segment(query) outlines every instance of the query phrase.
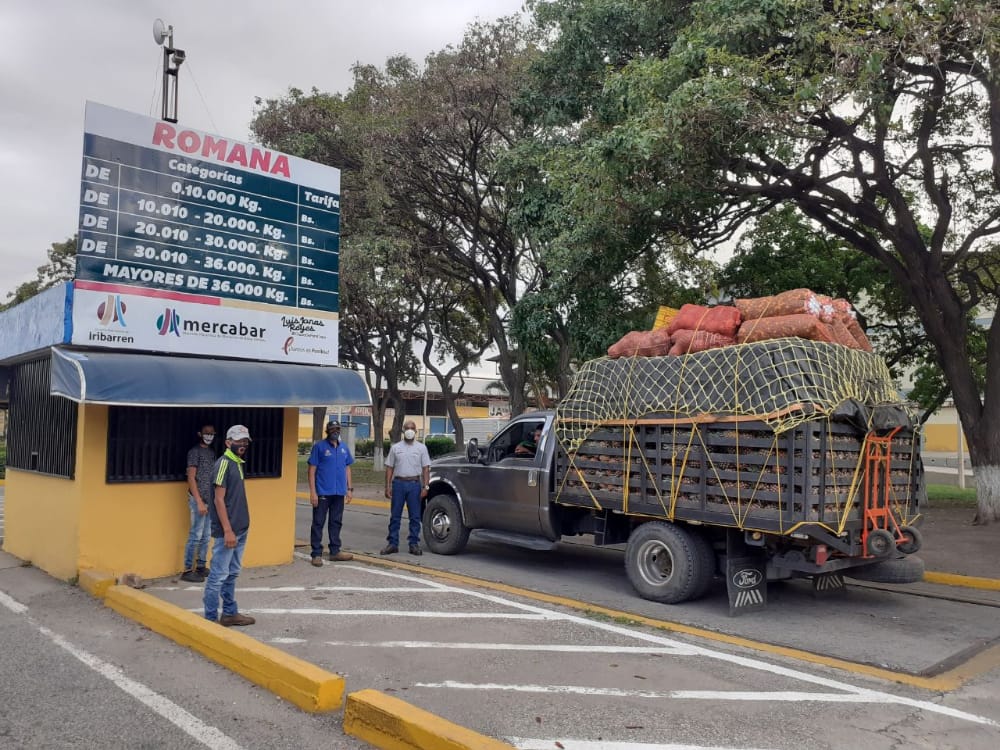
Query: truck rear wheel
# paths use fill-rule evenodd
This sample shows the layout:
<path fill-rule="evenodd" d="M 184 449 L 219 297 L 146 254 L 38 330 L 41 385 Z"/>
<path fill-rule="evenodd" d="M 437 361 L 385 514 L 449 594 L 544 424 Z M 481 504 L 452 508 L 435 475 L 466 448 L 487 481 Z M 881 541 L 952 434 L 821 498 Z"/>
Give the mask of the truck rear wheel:
<path fill-rule="evenodd" d="M 457 499 L 451 494 L 441 494 L 433 497 L 428 501 L 422 517 L 424 540 L 429 549 L 437 554 L 448 555 L 457 554 L 465 548 L 471 530 L 465 525 Z"/>
<path fill-rule="evenodd" d="M 680 603 L 696 597 L 703 593 L 711 581 L 714 571 L 709 567 L 706 549 L 708 542 L 681 527 L 668 523 L 656 521 L 645 523 L 633 530 L 629 538 L 625 555 L 625 566 L 629 580 L 642 598 L 668 604 Z"/>

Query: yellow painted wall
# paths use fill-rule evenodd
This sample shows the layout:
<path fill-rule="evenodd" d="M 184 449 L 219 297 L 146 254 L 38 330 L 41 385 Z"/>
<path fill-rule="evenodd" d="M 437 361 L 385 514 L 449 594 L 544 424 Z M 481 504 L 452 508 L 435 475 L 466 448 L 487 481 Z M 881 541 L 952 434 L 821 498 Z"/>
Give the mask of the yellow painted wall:
<path fill-rule="evenodd" d="M 6 510 L 4 550 L 28 561 L 55 576 L 69 579 L 81 569 L 97 568 L 118 576 L 128 571 L 150 579 L 174 574 L 181 571 L 189 521 L 186 484 L 182 481 L 151 483 L 105 483 L 108 408 L 96 404 L 81 407 L 77 445 L 76 480 L 58 479 L 8 468 L 5 501 Z M 283 475 L 278 478 L 247 480 L 247 491 L 252 521 L 243 565 L 254 566 L 287 563 L 293 558 L 295 531 L 296 449 L 298 410 L 290 408 L 284 414 Z"/>
<path fill-rule="evenodd" d="M 4 508 L 4 537 L 3 550 L 63 580 L 69 580 L 78 573 L 78 517 L 80 502 L 79 484 L 69 479 L 47 476 L 8 467 L 6 473 Z"/>
<path fill-rule="evenodd" d="M 924 440 L 923 447 L 925 451 L 936 451 L 958 453 L 958 432 L 955 424 L 934 424 L 926 423 L 922 429 Z M 963 438 L 963 451 L 967 452 L 967 447 Z"/>

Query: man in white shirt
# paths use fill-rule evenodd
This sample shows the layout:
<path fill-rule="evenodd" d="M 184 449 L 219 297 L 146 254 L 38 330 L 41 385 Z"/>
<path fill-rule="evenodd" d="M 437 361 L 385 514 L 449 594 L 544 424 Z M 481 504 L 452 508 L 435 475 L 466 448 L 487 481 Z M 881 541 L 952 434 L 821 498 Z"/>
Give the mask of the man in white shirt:
<path fill-rule="evenodd" d="M 386 546 L 380 551 L 382 555 L 397 554 L 402 512 L 405 504 L 409 520 L 409 554 L 422 555 L 420 544 L 421 520 L 421 501 L 426 495 L 429 488 L 429 475 L 430 457 L 425 445 L 416 441 L 416 426 L 414 420 L 407 420 L 403 426 L 403 440 L 391 446 L 386 462 L 386 473 L 385 496 L 391 500 L 391 513 Z"/>

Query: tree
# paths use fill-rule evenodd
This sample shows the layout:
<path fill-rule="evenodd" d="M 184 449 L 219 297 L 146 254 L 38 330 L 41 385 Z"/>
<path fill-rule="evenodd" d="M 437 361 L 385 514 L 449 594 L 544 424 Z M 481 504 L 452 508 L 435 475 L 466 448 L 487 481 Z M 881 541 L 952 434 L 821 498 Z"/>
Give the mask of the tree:
<path fill-rule="evenodd" d="M 48 262 L 37 268 L 37 278 L 20 285 L 12 292 L 7 295 L 8 303 L 0 305 L 0 310 L 4 310 L 21 303 L 43 291 L 62 282 L 70 281 L 74 278 L 76 263 L 77 235 L 64 241 L 53 243 L 47 252 Z"/>
<path fill-rule="evenodd" d="M 979 310 L 993 311 L 1000 293 L 997 235 L 1000 231 L 1000 8 L 991 0 L 770 0 L 766 3 L 729 0 L 647 3 L 636 0 L 558 0 L 534 4 L 537 23 L 553 39 L 527 98 L 535 120 L 552 130 L 577 132 L 575 165 L 552 176 L 559 184 L 586 183 L 595 194 L 620 196 L 623 217 L 660 206 L 663 226 L 649 226 L 643 234 L 672 229 L 704 248 L 730 237 L 745 221 L 787 204 L 884 268 L 926 331 L 961 418 L 977 478 L 979 523 L 1000 520 L 1000 317 L 988 326 L 985 378 L 979 378 L 973 354 L 976 329 L 968 323 Z M 590 207 L 577 193 L 565 208 L 586 226 L 607 220 L 607 212 Z"/>

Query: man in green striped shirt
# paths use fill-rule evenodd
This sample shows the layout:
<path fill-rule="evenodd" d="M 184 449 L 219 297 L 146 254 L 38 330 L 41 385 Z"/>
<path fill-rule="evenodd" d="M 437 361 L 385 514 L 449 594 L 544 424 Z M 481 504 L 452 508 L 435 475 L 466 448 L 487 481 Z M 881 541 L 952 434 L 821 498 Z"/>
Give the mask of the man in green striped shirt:
<path fill-rule="evenodd" d="M 235 586 L 241 567 L 250 521 L 244 478 L 245 457 L 250 441 L 249 431 L 244 425 L 233 425 L 226 433 L 226 451 L 215 463 L 212 474 L 214 501 L 210 506 L 213 546 L 212 561 L 204 591 L 204 613 L 206 618 L 226 626 L 253 625 L 255 618 L 239 613 L 235 596 Z M 220 597 L 222 601 L 222 616 L 217 617 Z"/>

